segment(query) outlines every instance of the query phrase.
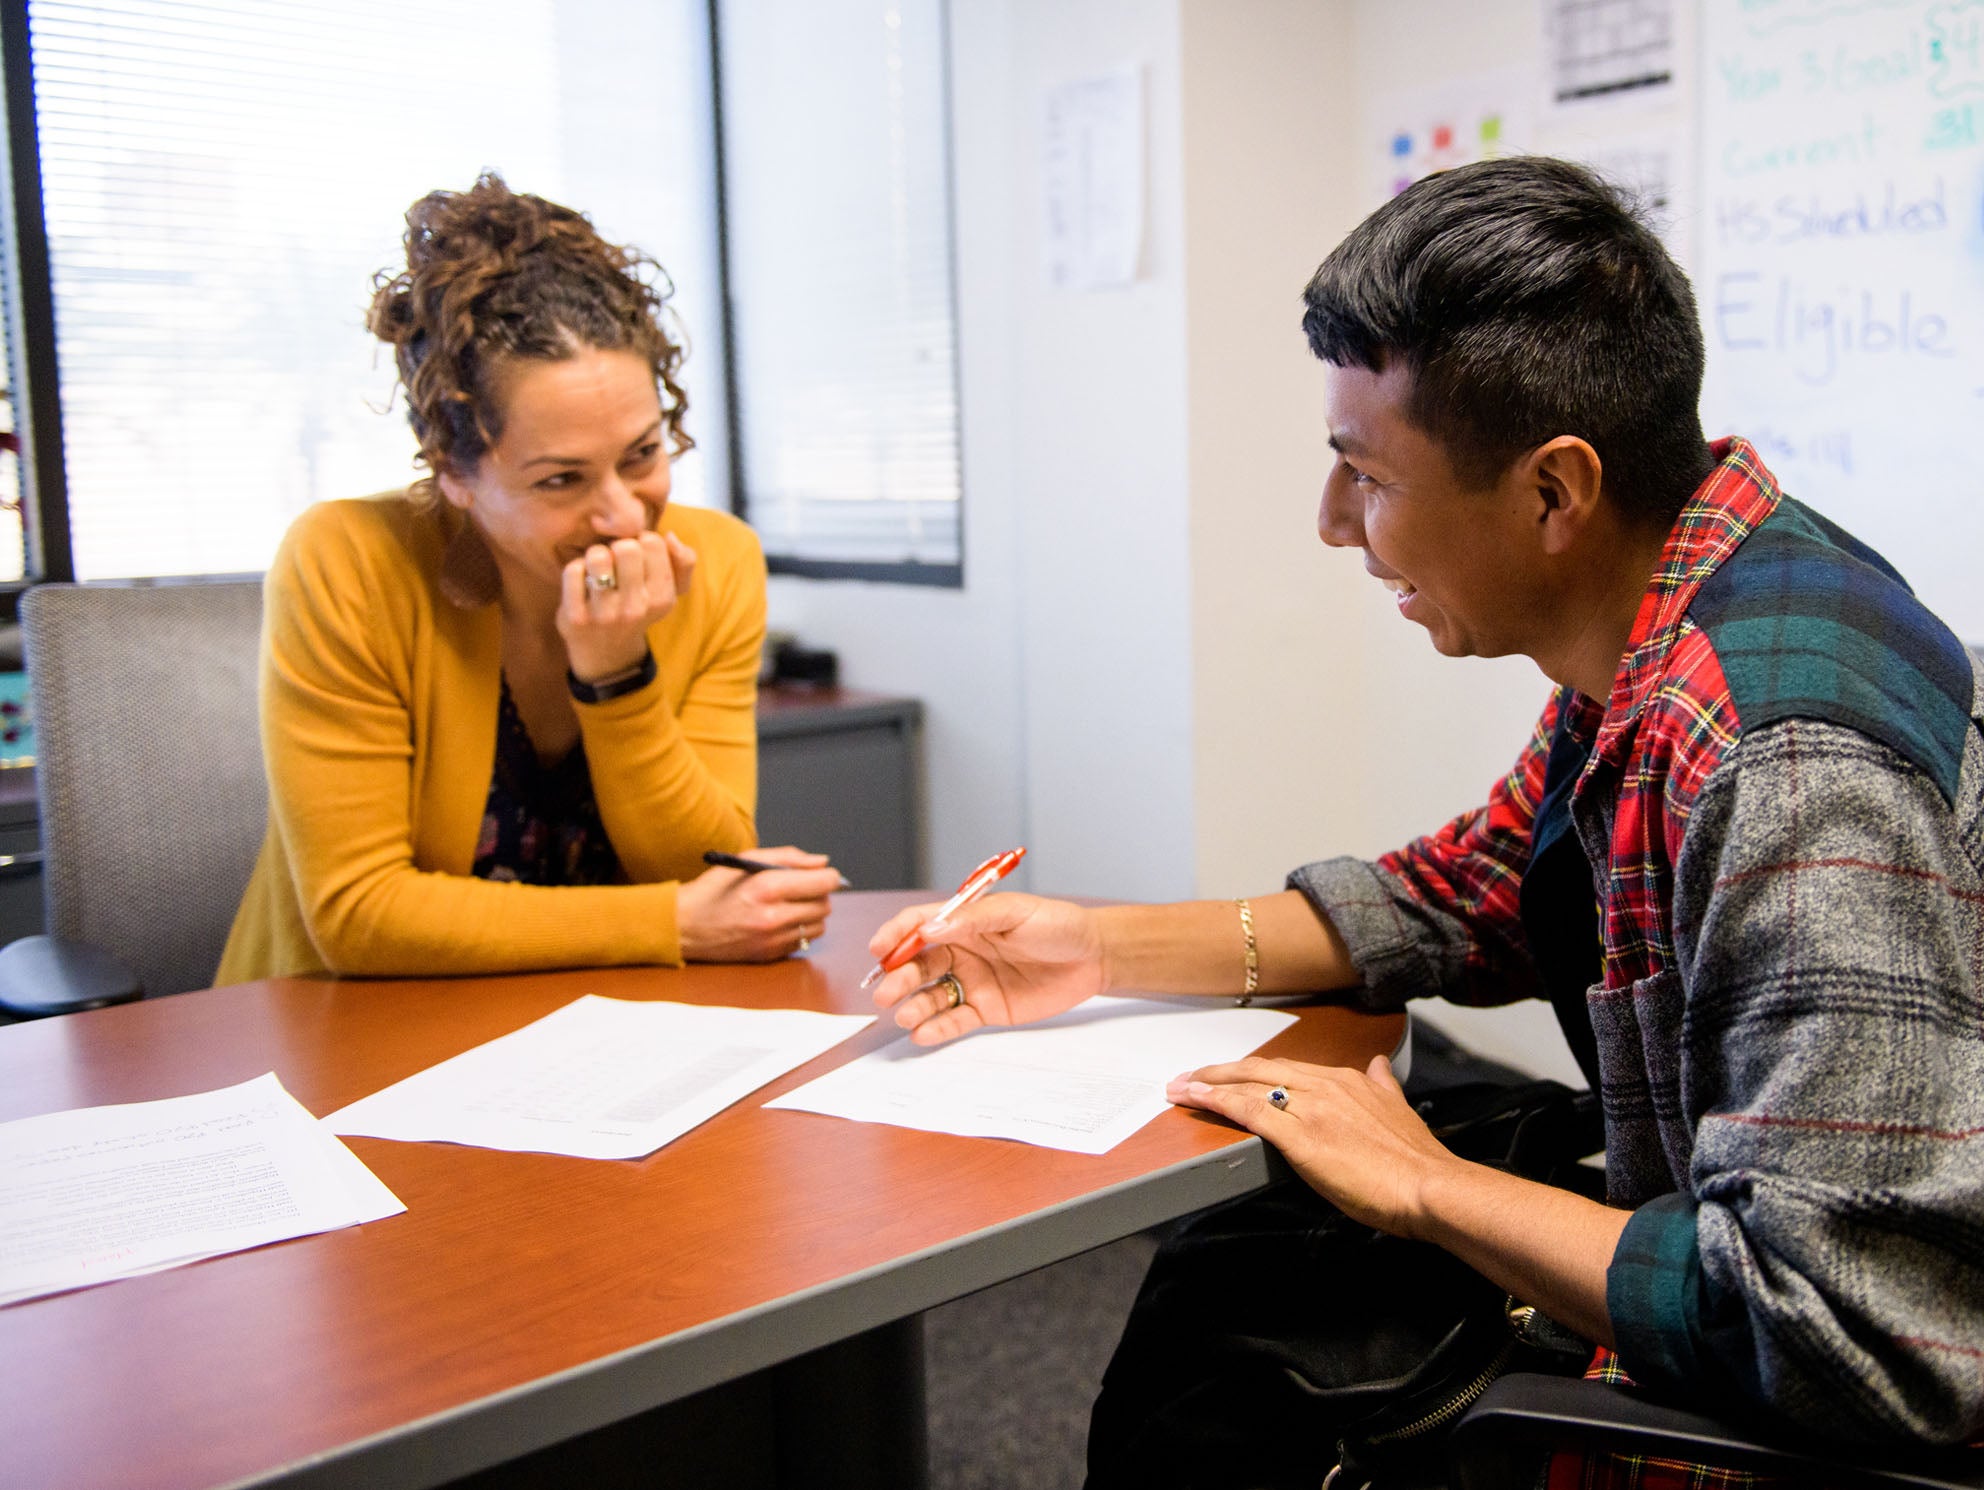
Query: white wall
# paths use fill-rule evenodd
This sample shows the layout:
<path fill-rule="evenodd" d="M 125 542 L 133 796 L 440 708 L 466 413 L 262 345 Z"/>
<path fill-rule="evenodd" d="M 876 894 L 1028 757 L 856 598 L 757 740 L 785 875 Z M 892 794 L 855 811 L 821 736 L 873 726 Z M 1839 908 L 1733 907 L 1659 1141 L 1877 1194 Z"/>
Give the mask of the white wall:
<path fill-rule="evenodd" d="M 846 685 L 918 696 L 925 706 L 926 859 L 933 884 L 956 879 L 986 854 L 1026 841 L 1029 818 L 1021 750 L 1024 658 L 1019 642 L 1019 517 L 1015 497 L 1023 465 L 1015 442 L 1017 349 L 1009 308 L 1014 295 L 1010 221 L 1018 147 L 1006 120 L 1013 68 L 1013 24 L 1006 6 L 954 5 L 950 35 L 958 328 L 965 503 L 963 545 L 968 583 L 962 591 L 773 577 L 770 589 L 770 624 L 839 650 Z"/>
<path fill-rule="evenodd" d="M 1348 142 L 1355 118 L 1353 4 L 1290 0 L 1228 5 L 1188 1 L 1183 8 L 1188 354 L 1192 372 L 1191 513 L 1197 891 L 1234 896 L 1276 886 L 1290 867 L 1323 854 L 1364 846 L 1365 733 L 1351 714 L 1366 688 L 1362 571 L 1354 557 L 1326 550 L 1316 535 L 1317 500 L 1328 461 L 1319 369 L 1300 332 L 1301 289 L 1325 252 L 1355 221 Z"/>
<path fill-rule="evenodd" d="M 1441 660 L 1352 555 L 1324 550 L 1313 526 L 1326 461 L 1321 372 L 1300 337 L 1300 290 L 1317 263 L 1366 209 L 1357 168 L 1365 79 L 1398 77 L 1402 57 L 1429 79 L 1522 59 L 1539 45 L 1534 5 L 1453 0 L 952 0 L 951 38 L 966 508 L 966 589 L 957 592 L 776 579 L 772 621 L 839 650 L 846 682 L 924 699 L 932 879 L 943 882 L 1010 842 L 1028 843 L 1033 889 L 1148 899 L 1272 891 L 1294 864 L 1336 853 L 1376 854 L 1476 803 L 1519 750 L 1549 685 L 1529 662 Z M 1148 101 L 1149 207 L 1143 275 L 1132 289 L 1081 294 L 1050 292 L 1041 271 L 1039 145 L 1043 89 L 1128 62 L 1143 64 Z M 1435 1013 L 1479 1049 L 1567 1078 L 1576 1071 L 1545 1007 Z"/>
<path fill-rule="evenodd" d="M 1300 334 L 1300 292 L 1320 259 L 1369 208 L 1361 172 L 1366 79 L 1396 80 L 1407 56 L 1420 80 L 1516 62 L 1540 45 L 1535 7 L 1440 0 L 1186 0 L 1182 8 L 1188 329 L 1192 411 L 1191 497 L 1197 894 L 1225 896 L 1272 888 L 1292 865 L 1336 853 L 1377 854 L 1476 804 L 1521 748 L 1550 685 L 1526 659 L 1450 661 L 1433 652 L 1422 629 L 1399 619 L 1389 594 L 1363 571 L 1360 553 L 1327 550 L 1315 535 L 1316 508 L 1329 458 L 1321 401 L 1323 374 Z M 1480 1012 L 1439 1004 L 1425 1011 L 1481 1051 L 1582 1084 L 1549 1010 L 1540 1004 Z"/>
<path fill-rule="evenodd" d="M 1038 889 L 1175 899 L 1192 893 L 1190 557 L 1186 524 L 1188 423 L 1180 177 L 1179 38 L 1176 0 L 1029 0 L 1017 5 L 1018 59 L 1006 115 L 1020 152 L 1011 213 L 1015 320 L 1019 341 L 1017 446 L 1025 454 L 1016 501 L 1022 516 L 1021 644 L 1026 660 L 1024 756 Z M 1128 62 L 1142 63 L 1147 102 L 1148 206 L 1142 277 L 1132 288 L 1071 295 L 1047 289 L 1040 266 L 1041 177 L 1038 170 L 1040 101 L 1046 89 Z"/>
<path fill-rule="evenodd" d="M 951 39 L 967 578 L 963 593 L 848 583 L 775 580 L 772 622 L 839 649 L 848 685 L 913 693 L 924 700 L 931 878 L 954 881 L 985 855 L 1024 841 L 1033 889 L 1162 900 L 1192 891 L 1189 583 L 1178 130 L 1178 26 L 1175 0 L 1014 0 L 998 3 L 954 3 Z M 1129 61 L 1143 63 L 1149 99 L 1149 222 L 1144 277 L 1121 293 L 1073 298 L 1046 289 L 1039 250 L 1041 93 L 1050 85 Z"/>

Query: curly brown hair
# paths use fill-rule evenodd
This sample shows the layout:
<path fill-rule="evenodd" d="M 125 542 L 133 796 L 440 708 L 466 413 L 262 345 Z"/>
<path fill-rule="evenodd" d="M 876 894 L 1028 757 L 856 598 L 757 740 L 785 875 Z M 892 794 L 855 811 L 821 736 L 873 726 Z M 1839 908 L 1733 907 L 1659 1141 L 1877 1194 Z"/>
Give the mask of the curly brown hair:
<path fill-rule="evenodd" d="M 406 212 L 406 268 L 376 275 L 367 328 L 393 348 L 421 461 L 430 472 L 410 488 L 420 499 L 435 499 L 434 474 L 450 466 L 472 470 L 501 434 L 501 368 L 510 360 L 564 361 L 584 349 L 633 351 L 648 361 L 660 390 L 665 435 L 674 454 L 694 446 L 681 424 L 689 402 L 676 376 L 686 347 L 664 327 L 664 310 L 674 288 L 660 264 L 637 249 L 607 244 L 584 215 L 533 195 L 512 192 L 499 175 L 485 171 L 467 192 L 432 191 Z"/>

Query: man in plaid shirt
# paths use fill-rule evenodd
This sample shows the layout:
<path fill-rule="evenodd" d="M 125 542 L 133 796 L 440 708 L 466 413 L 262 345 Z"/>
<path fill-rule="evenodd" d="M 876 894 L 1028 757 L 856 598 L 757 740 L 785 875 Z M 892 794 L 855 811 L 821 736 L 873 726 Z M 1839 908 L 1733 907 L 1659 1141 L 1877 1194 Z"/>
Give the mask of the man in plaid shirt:
<path fill-rule="evenodd" d="M 1436 1245 L 1601 1348 L 1599 1367 L 1682 1398 L 1849 1445 L 1966 1443 L 1984 1432 L 1984 738 L 1969 655 L 1878 555 L 1786 495 L 1744 442 L 1705 443 L 1697 414 L 1704 353 L 1690 288 L 1652 234 L 1582 168 L 1530 158 L 1469 166 L 1420 181 L 1354 230 L 1309 283 L 1304 325 L 1328 375 L 1331 470 L 1318 523 L 1325 542 L 1353 547 L 1444 654 L 1529 655 L 1558 686 L 1526 750 L 1484 807 L 1374 863 L 1339 858 L 1303 867 L 1234 926 L 1229 902 L 1090 910 L 1024 896 L 995 896 L 957 918 L 877 993 L 922 1043 L 1049 1013 L 1108 988 L 1231 995 L 1244 934 L 1263 992 L 1335 988 L 1375 1010 L 1433 993 L 1476 1004 L 1549 997 L 1602 1102 L 1606 1128 L 1606 1204 L 1463 1161 L 1436 1142 L 1380 1060 L 1361 1072 L 1255 1058 L 1180 1076 L 1172 1100 L 1222 1113 L 1272 1141 L 1316 1191 L 1357 1222 Z M 1142 1483 L 1300 1483 L 1287 1466 L 1192 1466 L 1188 1445 L 1139 1451 Z M 1551 1485 L 1747 1483 L 1730 1471 L 1566 1460 L 1551 1467 Z M 1092 1485 L 1130 1479 L 1091 1447 Z M 884 948 L 920 915 L 912 910 L 877 934 Z"/>

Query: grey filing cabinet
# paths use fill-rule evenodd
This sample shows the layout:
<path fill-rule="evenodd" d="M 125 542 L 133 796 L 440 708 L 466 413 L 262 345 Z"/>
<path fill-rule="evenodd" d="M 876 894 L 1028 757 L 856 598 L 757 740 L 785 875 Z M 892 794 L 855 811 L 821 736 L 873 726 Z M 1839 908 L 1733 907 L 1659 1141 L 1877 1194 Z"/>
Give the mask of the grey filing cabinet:
<path fill-rule="evenodd" d="M 788 685 L 762 690 L 758 713 L 760 740 L 759 841 L 768 844 L 791 843 L 828 854 L 856 886 L 863 889 L 923 888 L 920 758 L 921 706 L 915 699 Z M 33 769 L 0 770 L 0 945 L 44 929 L 38 817 Z"/>
<path fill-rule="evenodd" d="M 830 855 L 838 868 L 861 890 L 924 888 L 920 768 L 921 705 L 917 700 L 834 688 L 781 685 L 762 690 L 758 710 L 759 750 L 759 798 L 757 825 L 761 844 L 791 844 Z"/>
<path fill-rule="evenodd" d="M 20 937 L 41 933 L 44 923 L 39 829 L 34 774 L 31 766 L 0 770 L 0 946 Z"/>

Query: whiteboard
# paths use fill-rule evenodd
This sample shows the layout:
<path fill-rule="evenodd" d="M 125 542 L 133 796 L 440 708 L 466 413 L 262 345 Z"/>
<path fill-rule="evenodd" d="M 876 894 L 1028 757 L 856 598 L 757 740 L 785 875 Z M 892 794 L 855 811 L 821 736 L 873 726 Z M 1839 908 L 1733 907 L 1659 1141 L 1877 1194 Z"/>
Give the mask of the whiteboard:
<path fill-rule="evenodd" d="M 1709 355 L 1702 414 L 1710 437 L 1737 432 L 1752 440 L 1786 488 L 1880 550 L 1962 638 L 1984 641 L 1984 0 L 1706 0 L 1702 19 L 1701 186 L 1696 285 Z"/>

